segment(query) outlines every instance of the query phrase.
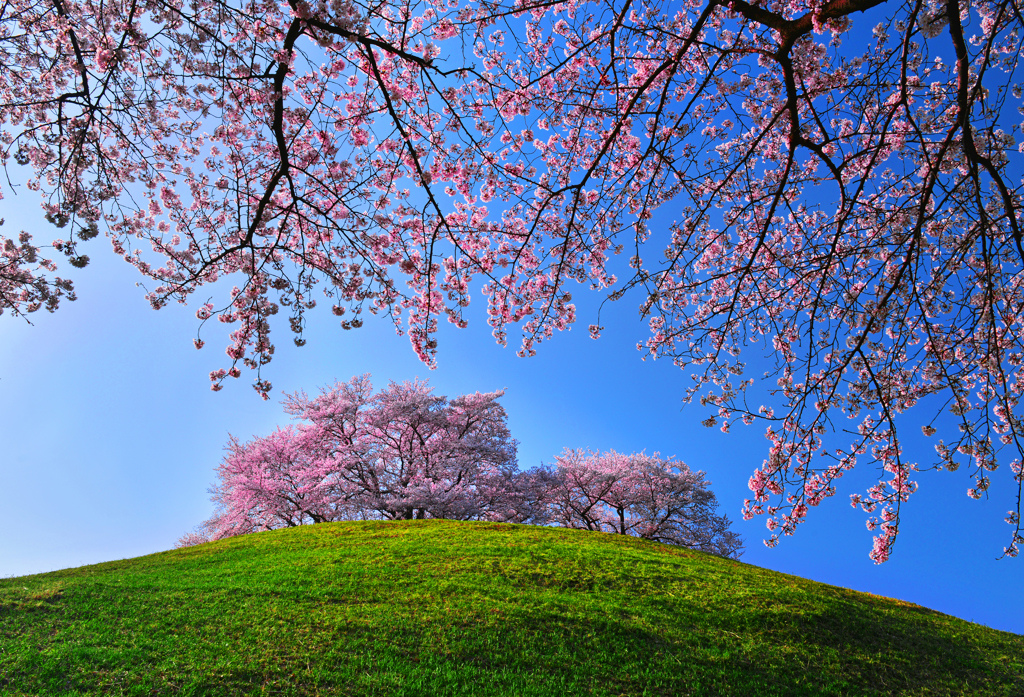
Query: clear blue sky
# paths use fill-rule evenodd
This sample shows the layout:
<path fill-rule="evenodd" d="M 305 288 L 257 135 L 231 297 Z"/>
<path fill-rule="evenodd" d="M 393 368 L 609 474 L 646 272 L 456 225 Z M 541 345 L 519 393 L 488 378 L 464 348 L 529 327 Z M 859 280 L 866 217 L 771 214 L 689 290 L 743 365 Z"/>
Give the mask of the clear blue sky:
<path fill-rule="evenodd" d="M 540 347 L 537 357 L 522 360 L 494 343 L 483 320 L 483 304 L 472 305 L 468 330 L 446 327 L 440 338 L 439 369 L 429 372 L 385 320 L 369 321 L 360 329 L 344 333 L 327 313 L 312 313 L 306 347 L 294 348 L 286 326 L 275 327 L 277 354 L 268 371 L 276 395 L 369 373 L 376 384 L 426 377 L 441 395 L 507 388 L 504 400 L 522 468 L 549 461 L 565 447 L 661 452 L 707 472 L 723 508 L 747 543 L 744 562 L 844 587 L 905 600 L 1000 629 L 1024 634 L 1024 559 L 996 561 L 1010 532 L 1001 519 L 1012 505 L 1007 467 L 997 471 L 989 500 L 972 501 L 964 494 L 970 484 L 965 472 L 921 473 L 920 490 L 904 508 L 902 531 L 892 561 L 877 567 L 868 558 L 872 535 L 864 528 L 865 514 L 848 506 L 848 494 L 863 491 L 876 474 L 871 470 L 844 478 L 839 494 L 814 511 L 811 519 L 773 551 L 763 547 L 764 519 L 743 522 L 739 514 L 749 476 L 765 455 L 764 426 L 738 427 L 729 435 L 699 425 L 706 413 L 679 400 L 687 376 L 666 361 L 642 362 L 634 345 L 646 332 L 629 297 L 602 318 L 604 337 L 591 341 L 585 329 L 596 313 L 596 296 L 579 292 L 579 325 Z M 191 346 L 198 323 L 192 307 L 173 306 L 154 312 L 143 299 L 136 273 L 110 253 L 102 236 L 87 246 L 94 263 L 82 271 L 60 268 L 74 278 L 80 298 L 52 315 L 36 313 L 33 327 L 6 314 L 0 319 L 0 508 L 5 521 L 0 538 L 0 576 L 22 575 L 162 551 L 212 512 L 207 491 L 229 433 L 247 439 L 287 421 L 277 401 L 263 402 L 250 387 L 248 370 L 219 393 L 209 391 L 208 371 L 225 366 L 226 327 L 218 323 L 201 352 Z M 3 200 L 6 236 L 25 228 L 47 242 L 53 232 L 37 212 L 36 200 L 25 194 Z M 931 442 L 913 436 L 906 443 L 907 458 L 930 463 Z"/>

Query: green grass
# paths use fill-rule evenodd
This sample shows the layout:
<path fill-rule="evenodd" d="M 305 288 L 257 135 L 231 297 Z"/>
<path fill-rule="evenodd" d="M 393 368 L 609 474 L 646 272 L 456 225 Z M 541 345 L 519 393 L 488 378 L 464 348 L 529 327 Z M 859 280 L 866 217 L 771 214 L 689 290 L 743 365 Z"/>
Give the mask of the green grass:
<path fill-rule="evenodd" d="M 625 537 L 554 528 L 427 520 L 323 524 L 244 536 L 191 548 L 45 574 L 0 580 L 0 695 L 376 695 L 403 696 L 676 695 L 1024 695 L 1024 639 L 904 602 L 843 589 L 696 552 Z"/>

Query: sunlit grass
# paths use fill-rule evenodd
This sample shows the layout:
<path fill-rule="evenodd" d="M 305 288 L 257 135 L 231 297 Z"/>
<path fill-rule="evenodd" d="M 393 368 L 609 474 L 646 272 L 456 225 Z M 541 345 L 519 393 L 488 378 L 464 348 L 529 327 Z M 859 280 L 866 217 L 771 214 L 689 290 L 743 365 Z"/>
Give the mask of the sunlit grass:
<path fill-rule="evenodd" d="M 1024 637 L 983 627 L 911 604 L 805 580 L 697 552 L 626 537 L 554 528 L 427 520 L 322 524 L 240 537 L 191 548 L 46 574 L 0 580 L 0 695 L 387 695 L 391 696 L 578 695 L 1024 695 Z"/>

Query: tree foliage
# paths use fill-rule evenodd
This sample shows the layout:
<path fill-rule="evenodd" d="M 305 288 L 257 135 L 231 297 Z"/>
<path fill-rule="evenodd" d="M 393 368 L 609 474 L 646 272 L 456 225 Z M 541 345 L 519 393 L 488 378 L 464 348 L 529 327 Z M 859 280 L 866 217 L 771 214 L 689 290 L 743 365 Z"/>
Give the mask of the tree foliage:
<path fill-rule="evenodd" d="M 451 400 L 434 394 L 424 382 L 393 383 L 375 395 L 368 375 L 333 385 L 312 399 L 302 392 L 286 397 L 285 410 L 305 422 L 244 443 L 232 437 L 218 472 L 218 482 L 211 491 L 218 510 L 213 523 L 214 537 L 342 519 L 405 519 L 422 518 L 528 520 L 530 513 L 514 509 L 515 497 L 505 494 L 505 485 L 515 470 L 516 445 L 506 426 L 506 413 L 497 401 L 503 392 L 459 396 Z"/>
<path fill-rule="evenodd" d="M 907 409 L 927 408 L 914 425 L 934 434 L 936 413 L 950 410 L 957 425 L 938 442 L 934 469 L 969 469 L 972 498 L 985 495 L 996 467 L 1007 462 L 1017 502 L 1007 554 L 1016 555 L 1021 537 L 1024 234 L 1021 229 L 1021 159 L 1016 143 L 1023 91 L 1016 80 L 1024 20 L 1015 0 L 543 0 L 192 0 L 11 0 L 0 8 L 0 160 L 25 166 L 51 220 L 71 232 L 53 244 L 77 266 L 88 260 L 79 247 L 101 224 L 116 252 L 154 282 L 148 300 L 158 308 L 228 276 L 238 283 L 228 297 L 202 304 L 197 316 L 232 323 L 227 365 L 211 374 L 215 389 L 245 366 L 256 369 L 256 388 L 265 398 L 271 386 L 259 371 L 272 357 L 271 317 L 284 309 L 298 344 L 318 285 L 346 329 L 361 326 L 364 310 L 389 315 L 425 362 L 434 364 L 438 318 L 464 326 L 471 292 L 481 292 L 496 339 L 505 344 L 510 325 L 522 323 L 522 354 L 576 320 L 571 294 L 577 281 L 617 298 L 634 289 L 652 330 L 643 350 L 694 371 L 698 381 L 685 396 L 718 409 L 707 423 L 767 422 L 770 454 L 753 478 L 745 515 L 766 515 L 772 543 L 795 529 L 857 463 L 879 465 L 878 483 L 851 501 L 872 515 L 875 561 L 888 558 L 919 466 L 904 459 L 899 432 Z M 47 270 L 5 245 L 0 307 L 26 311 L 42 302 Z M 759 342 L 773 359 L 774 394 L 761 405 L 745 399 L 752 384 L 740 349 Z M 613 257 L 628 249 L 628 268 Z"/>
<path fill-rule="evenodd" d="M 44 308 L 51 313 L 57 309 L 61 298 L 65 297 L 72 301 L 76 299 L 72 284 L 69 280 L 58 277 L 49 280 L 44 273 L 57 270 L 52 260 L 39 258 L 39 248 L 32 244 L 32 236 L 22 230 L 16 240 L 0 236 L 0 314 L 7 310 L 16 315 L 24 315 Z M 5 221 L 0 218 L 0 226 Z"/>
<path fill-rule="evenodd" d="M 340 520 L 435 518 L 560 525 L 575 528 L 632 535 L 738 558 L 742 544 L 730 530 L 728 517 L 714 515 L 717 502 L 702 472 L 693 473 L 684 464 L 645 455 L 604 454 L 568 451 L 551 466 L 519 471 L 516 462 L 516 444 L 507 430 L 505 412 L 497 401 L 503 392 L 459 396 L 451 400 L 435 395 L 424 382 L 393 383 L 375 395 L 368 375 L 324 389 L 313 399 L 300 392 L 285 398 L 285 411 L 307 423 L 287 427 L 245 443 L 231 437 L 212 492 L 216 513 L 178 541 L 178 547 L 263 530 Z"/>
<path fill-rule="evenodd" d="M 718 503 L 703 472 L 693 472 L 683 463 L 644 454 L 623 455 L 612 451 L 602 454 L 580 450 L 568 450 L 554 460 L 556 467 L 543 495 L 550 521 L 568 527 L 633 535 L 660 542 L 684 546 L 738 559 L 742 545 L 739 536 L 729 530 L 730 522 L 726 515 L 715 515 Z"/>

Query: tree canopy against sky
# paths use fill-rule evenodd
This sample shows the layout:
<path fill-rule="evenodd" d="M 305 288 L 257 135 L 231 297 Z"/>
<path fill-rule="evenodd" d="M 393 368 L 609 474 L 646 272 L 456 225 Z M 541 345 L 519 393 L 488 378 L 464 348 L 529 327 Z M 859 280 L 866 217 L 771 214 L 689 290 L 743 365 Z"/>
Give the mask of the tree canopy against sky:
<path fill-rule="evenodd" d="M 314 398 L 298 392 L 284 400 L 285 411 L 304 422 L 243 443 L 233 436 L 225 449 L 229 452 L 217 469 L 218 481 L 211 489 L 216 514 L 178 542 L 189 544 L 262 530 L 341 520 L 440 518 L 467 520 L 484 519 L 505 522 L 535 522 L 528 490 L 531 477 L 516 477 L 516 445 L 507 428 L 505 411 L 497 401 L 502 392 L 447 397 L 435 395 L 425 382 L 393 383 L 375 395 L 368 374 L 325 388 Z"/>
<path fill-rule="evenodd" d="M 571 294 L 579 282 L 616 299 L 632 289 L 652 330 L 645 351 L 693 371 L 696 380 L 684 397 L 717 408 L 708 425 L 765 420 L 771 451 L 752 479 L 745 515 L 766 515 L 773 545 L 834 491 L 836 480 L 860 461 L 880 466 L 878 484 L 851 501 L 872 515 L 875 561 L 888 558 L 918 465 L 903 458 L 897 426 L 909 427 L 901 413 L 919 405 L 914 426 L 933 434 L 938 413 L 951 410 L 958 425 L 938 440 L 933 468 L 969 467 L 976 482 L 967 494 L 982 497 L 1000 463 L 1010 465 L 1017 497 L 1006 554 L 1016 555 L 1020 541 L 1022 316 L 1024 269 L 1018 132 L 1022 89 L 1015 81 L 1024 19 L 1014 2 L 839 0 L 807 2 L 448 0 L 402 2 L 12 0 L 0 9 L 0 143 L 4 167 L 22 166 L 61 234 L 51 246 L 74 266 L 87 265 L 86 241 L 102 233 L 149 281 L 152 306 L 183 300 L 223 277 L 237 283 L 229 296 L 204 300 L 196 315 L 233 324 L 226 367 L 211 374 L 214 389 L 246 366 L 256 371 L 255 387 L 265 398 L 271 387 L 260 371 L 272 356 L 271 317 L 283 309 L 300 344 L 305 318 L 322 293 L 345 328 L 359 327 L 365 311 L 390 316 L 425 363 L 435 362 L 438 318 L 464 326 L 471 292 L 481 292 L 498 342 L 520 322 L 523 354 L 576 320 Z M 2 243 L 0 308 L 22 315 L 74 292 L 25 231 Z M 760 342 L 774 359 L 772 395 L 748 404 L 751 379 L 740 349 Z"/>
<path fill-rule="evenodd" d="M 633 535 L 660 542 L 683 546 L 737 559 L 742 555 L 742 539 L 731 530 L 728 516 L 716 514 L 718 502 L 703 471 L 693 472 L 685 463 L 644 453 L 622 454 L 613 451 L 601 453 L 567 449 L 556 460 L 550 477 L 542 478 L 540 488 L 549 521 L 566 527 Z"/>
<path fill-rule="evenodd" d="M 303 422 L 245 442 L 230 436 L 226 455 L 217 470 L 218 480 L 210 490 L 216 509 L 213 516 L 178 540 L 178 547 L 264 530 L 340 520 L 437 518 L 515 523 L 549 524 L 635 536 L 736 558 L 741 555 L 742 539 L 730 529 L 729 517 L 715 513 L 719 504 L 703 471 L 693 472 L 683 463 L 653 455 L 567 450 L 552 465 L 518 470 L 516 442 L 508 431 L 506 413 L 498 401 L 504 392 L 466 394 L 451 399 L 435 394 L 426 382 L 392 383 L 375 395 L 368 374 L 324 388 L 313 399 L 301 392 L 285 397 L 285 411 Z"/>

